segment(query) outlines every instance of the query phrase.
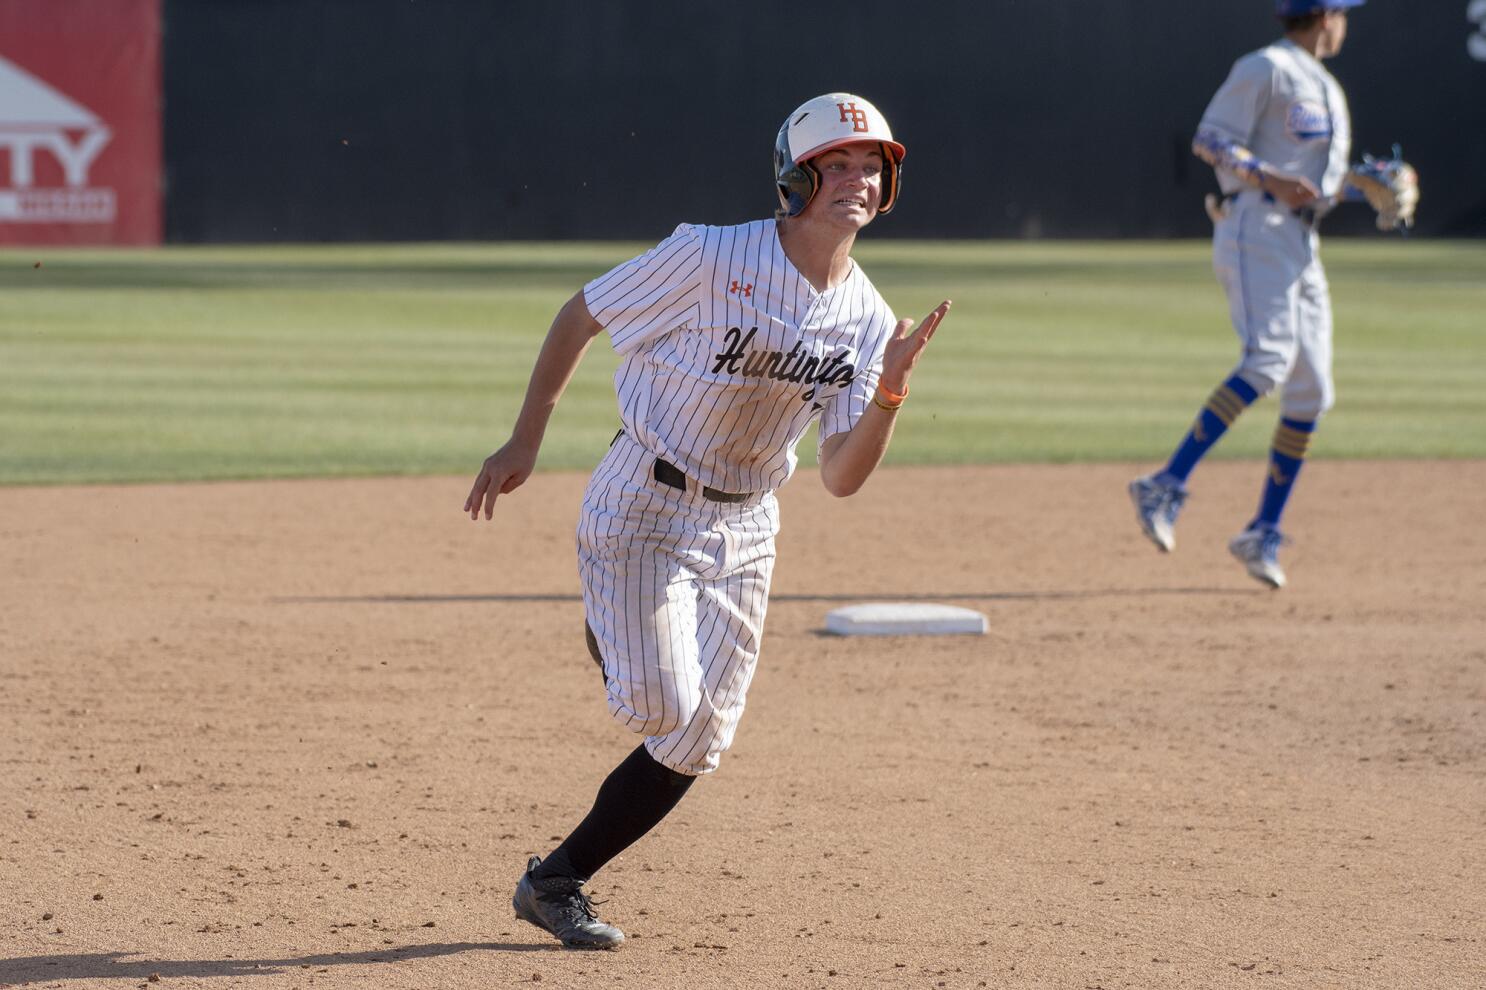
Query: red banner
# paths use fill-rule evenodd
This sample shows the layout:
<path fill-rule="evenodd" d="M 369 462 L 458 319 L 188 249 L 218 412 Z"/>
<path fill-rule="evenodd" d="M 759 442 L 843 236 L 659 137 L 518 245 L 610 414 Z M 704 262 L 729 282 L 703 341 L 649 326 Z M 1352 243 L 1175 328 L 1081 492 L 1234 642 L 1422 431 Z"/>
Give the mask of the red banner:
<path fill-rule="evenodd" d="M 159 244 L 162 230 L 160 0 L 0 0 L 0 244 Z"/>

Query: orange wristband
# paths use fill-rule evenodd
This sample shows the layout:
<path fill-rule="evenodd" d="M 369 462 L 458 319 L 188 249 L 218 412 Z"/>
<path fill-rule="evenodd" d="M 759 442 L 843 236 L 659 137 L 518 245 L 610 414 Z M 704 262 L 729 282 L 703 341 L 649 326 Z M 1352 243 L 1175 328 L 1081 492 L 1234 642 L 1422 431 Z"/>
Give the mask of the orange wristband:
<path fill-rule="evenodd" d="M 877 388 L 888 400 L 894 407 L 902 404 L 909 394 L 909 388 L 905 384 L 905 388 L 902 394 L 895 393 L 888 389 L 879 381 Z"/>
<path fill-rule="evenodd" d="M 896 412 L 902 405 L 908 394 L 907 386 L 902 394 L 892 392 L 879 383 L 878 387 L 873 396 L 873 403 L 880 408 L 889 412 Z M 883 402 L 884 397 L 889 401 Z"/>

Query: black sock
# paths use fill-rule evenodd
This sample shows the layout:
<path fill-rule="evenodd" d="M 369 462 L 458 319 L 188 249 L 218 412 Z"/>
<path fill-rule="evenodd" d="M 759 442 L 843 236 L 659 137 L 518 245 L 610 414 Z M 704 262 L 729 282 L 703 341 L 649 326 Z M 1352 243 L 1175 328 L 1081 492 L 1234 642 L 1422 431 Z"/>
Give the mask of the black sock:
<path fill-rule="evenodd" d="M 647 833 L 672 810 L 696 778 L 673 771 L 655 761 L 642 744 L 613 771 L 600 788 L 591 811 L 558 848 L 542 861 L 533 874 L 538 880 L 553 876 L 575 877 L 585 882 L 617 855 Z"/>

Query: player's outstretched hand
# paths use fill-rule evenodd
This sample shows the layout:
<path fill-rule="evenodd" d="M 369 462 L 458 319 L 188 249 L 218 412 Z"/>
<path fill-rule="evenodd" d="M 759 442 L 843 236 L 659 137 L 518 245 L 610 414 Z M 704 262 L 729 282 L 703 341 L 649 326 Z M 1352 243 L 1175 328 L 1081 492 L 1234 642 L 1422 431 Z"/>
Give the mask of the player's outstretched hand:
<path fill-rule="evenodd" d="M 533 471 L 536 460 L 536 450 L 513 439 L 486 458 L 464 505 L 464 511 L 469 513 L 472 520 L 477 520 L 483 503 L 485 519 L 491 519 L 495 502 L 499 494 L 508 494 L 524 483 Z"/>
<path fill-rule="evenodd" d="M 888 341 L 884 352 L 883 365 L 880 381 L 885 388 L 896 393 L 906 392 L 909 378 L 920 356 L 951 307 L 951 300 L 945 300 L 928 315 L 913 333 L 908 332 L 914 325 L 913 321 L 905 318 L 898 322 L 893 338 Z"/>

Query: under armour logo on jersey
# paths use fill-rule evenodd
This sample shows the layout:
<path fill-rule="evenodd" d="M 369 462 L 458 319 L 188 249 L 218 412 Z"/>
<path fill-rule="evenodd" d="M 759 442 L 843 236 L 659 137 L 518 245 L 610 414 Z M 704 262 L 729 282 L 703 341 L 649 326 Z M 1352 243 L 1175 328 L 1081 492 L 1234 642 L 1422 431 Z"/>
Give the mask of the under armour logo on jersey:
<path fill-rule="evenodd" d="M 753 287 L 753 283 L 742 284 L 737 280 L 733 280 L 728 291 L 733 294 L 740 295 L 746 298 L 751 298 L 751 295 Z"/>
<path fill-rule="evenodd" d="M 840 121 L 845 122 L 850 121 L 853 125 L 853 132 L 865 132 L 869 131 L 867 113 L 859 108 L 852 102 L 844 104 L 837 104 L 840 114 Z"/>

